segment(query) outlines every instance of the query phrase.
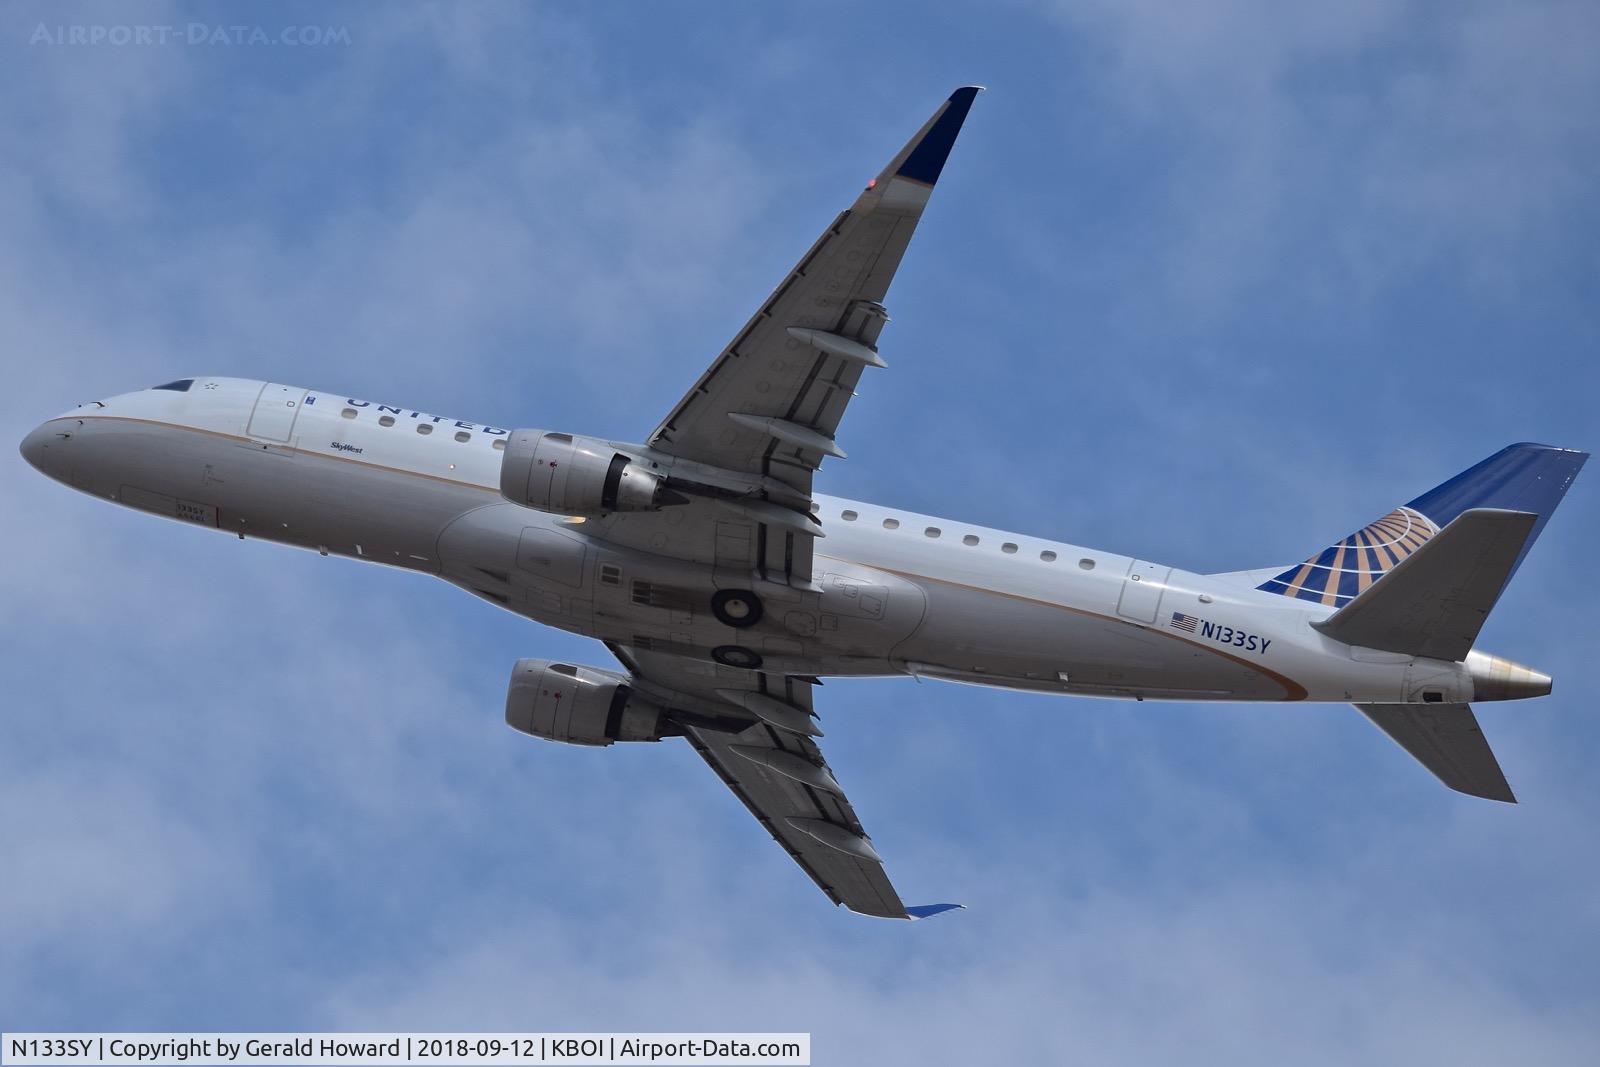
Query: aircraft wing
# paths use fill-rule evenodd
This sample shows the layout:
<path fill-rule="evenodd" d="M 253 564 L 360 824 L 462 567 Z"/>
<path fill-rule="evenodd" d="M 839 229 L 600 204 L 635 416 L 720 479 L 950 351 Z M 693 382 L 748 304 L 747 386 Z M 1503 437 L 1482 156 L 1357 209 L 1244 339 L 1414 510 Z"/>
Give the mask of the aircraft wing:
<path fill-rule="evenodd" d="M 617 513 L 600 520 L 594 533 L 609 540 L 693 561 L 757 571 L 765 578 L 804 586 L 810 581 L 812 551 L 817 529 L 809 514 L 813 474 L 825 457 L 844 458 L 834 435 L 865 367 L 883 365 L 875 346 L 888 317 L 882 302 L 979 88 L 958 88 L 845 211 L 838 216 L 648 438 L 648 445 L 670 456 L 749 476 L 754 489 L 738 509 L 708 499 L 674 507 L 670 524 L 663 513 Z"/>
<path fill-rule="evenodd" d="M 1400 705 L 1355 704 L 1360 711 L 1450 788 L 1474 796 L 1515 804 L 1515 798 L 1470 706 L 1462 703 Z"/>
<path fill-rule="evenodd" d="M 835 431 L 864 367 L 881 365 L 874 346 L 888 318 L 882 302 L 978 89 L 965 86 L 954 93 L 846 210 L 834 221 L 652 434 L 648 443 L 666 453 L 729 469 L 772 475 L 809 495 L 811 474 L 826 456 L 842 456 L 834 442 Z"/>
<path fill-rule="evenodd" d="M 685 724 L 689 743 L 791 857 L 832 901 L 864 915 L 917 920 L 959 905 L 934 905 L 906 908 L 887 876 L 881 860 L 813 738 L 821 733 L 812 720 L 812 680 L 719 667 L 699 661 L 629 646 L 611 645 L 611 650 L 629 671 L 637 688 L 667 703 Z"/>

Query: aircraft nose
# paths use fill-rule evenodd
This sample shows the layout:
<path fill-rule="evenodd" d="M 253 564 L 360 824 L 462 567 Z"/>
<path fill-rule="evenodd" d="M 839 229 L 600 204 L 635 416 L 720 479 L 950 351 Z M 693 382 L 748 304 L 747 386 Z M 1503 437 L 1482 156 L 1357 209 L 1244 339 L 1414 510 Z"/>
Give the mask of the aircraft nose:
<path fill-rule="evenodd" d="M 71 437 L 59 421 L 52 421 L 41 425 L 29 433 L 20 444 L 20 452 L 27 462 L 42 473 L 57 480 L 64 480 L 67 466 L 66 447 Z"/>

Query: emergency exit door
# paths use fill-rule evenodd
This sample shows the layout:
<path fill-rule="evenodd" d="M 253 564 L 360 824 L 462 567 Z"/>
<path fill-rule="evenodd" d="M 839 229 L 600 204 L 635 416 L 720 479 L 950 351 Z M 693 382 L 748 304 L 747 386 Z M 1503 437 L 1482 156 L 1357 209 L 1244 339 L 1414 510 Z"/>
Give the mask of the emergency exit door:
<path fill-rule="evenodd" d="M 250 436 L 276 442 L 288 442 L 307 391 L 289 386 L 269 383 L 263 386 L 252 412 L 247 431 Z"/>

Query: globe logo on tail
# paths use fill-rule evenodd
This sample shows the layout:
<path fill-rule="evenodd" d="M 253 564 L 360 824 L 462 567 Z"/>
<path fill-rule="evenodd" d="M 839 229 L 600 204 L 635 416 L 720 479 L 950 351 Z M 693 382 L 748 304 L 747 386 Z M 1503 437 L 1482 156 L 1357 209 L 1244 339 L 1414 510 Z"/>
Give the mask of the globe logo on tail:
<path fill-rule="evenodd" d="M 1302 563 L 1285 571 L 1258 587 L 1264 591 L 1334 607 L 1342 607 L 1423 545 L 1438 532 L 1438 526 L 1418 511 L 1403 505 Z"/>

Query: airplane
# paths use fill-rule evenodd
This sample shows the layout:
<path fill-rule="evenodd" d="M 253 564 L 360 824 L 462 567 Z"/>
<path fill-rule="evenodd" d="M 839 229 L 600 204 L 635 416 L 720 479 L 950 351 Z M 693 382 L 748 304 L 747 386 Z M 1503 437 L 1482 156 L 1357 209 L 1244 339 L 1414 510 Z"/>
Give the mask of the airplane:
<path fill-rule="evenodd" d="M 506 695 L 505 722 L 524 735 L 589 747 L 683 737 L 833 903 L 868 916 L 917 920 L 960 905 L 906 906 L 820 747 L 815 697 L 824 677 L 909 676 L 1038 692 L 1141 699 L 1349 702 L 1453 790 L 1510 803 L 1515 799 L 1469 704 L 1549 694 L 1550 676 L 1473 647 L 1483 622 L 1588 457 L 1583 451 L 1515 443 L 1294 565 L 1215 575 L 814 492 L 823 461 L 845 458 L 835 435 L 863 373 L 886 367 L 879 350 L 887 291 L 980 87 L 958 88 L 829 227 L 654 430 L 639 444 L 552 430 L 496 427 L 286 384 L 199 375 L 94 402 L 43 423 L 20 444 L 28 463 L 71 488 L 180 522 L 437 576 L 518 616 L 603 641 L 623 670 L 531 658 L 515 663 Z"/>

